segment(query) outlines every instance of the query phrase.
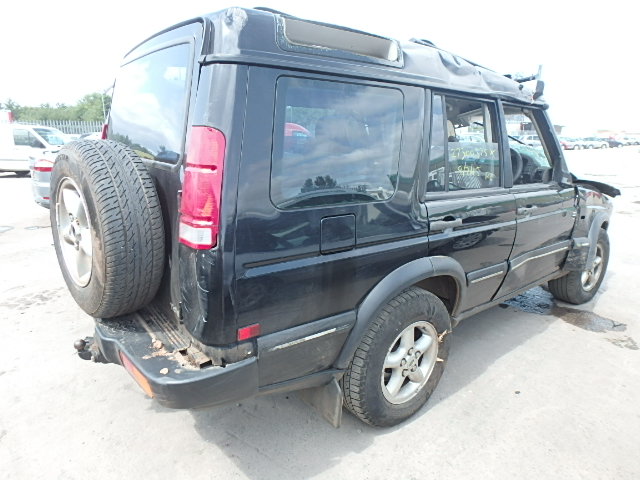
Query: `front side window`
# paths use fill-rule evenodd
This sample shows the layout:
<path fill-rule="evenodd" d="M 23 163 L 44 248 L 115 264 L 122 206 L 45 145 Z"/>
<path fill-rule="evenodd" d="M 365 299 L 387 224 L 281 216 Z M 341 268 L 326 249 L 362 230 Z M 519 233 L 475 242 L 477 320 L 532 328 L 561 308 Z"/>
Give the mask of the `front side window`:
<path fill-rule="evenodd" d="M 116 81 L 110 115 L 109 137 L 128 145 L 139 155 L 144 158 L 174 163 L 179 159 L 184 137 L 191 47 L 186 43 L 154 52 L 122 66 Z"/>
<path fill-rule="evenodd" d="M 330 81 L 283 77 L 278 80 L 272 159 L 271 196 L 274 205 L 283 209 L 389 200 L 396 188 L 401 138 L 404 96 L 400 90 Z"/>
<path fill-rule="evenodd" d="M 35 131 L 51 145 L 60 146 L 65 145 L 65 138 L 63 133 L 59 130 L 52 128 L 34 128 Z"/>
<path fill-rule="evenodd" d="M 548 183 L 552 177 L 552 162 L 548 150 L 543 143 L 543 139 L 536 122 L 534 113 L 531 109 L 515 106 L 505 105 L 504 110 L 510 150 L 514 185 L 538 183 Z"/>
<path fill-rule="evenodd" d="M 500 150 L 498 141 L 494 107 L 492 103 L 462 98 L 435 95 L 432 104 L 432 126 L 429 156 L 429 171 L 427 185 L 427 192 L 441 192 L 498 187 L 500 183 Z"/>

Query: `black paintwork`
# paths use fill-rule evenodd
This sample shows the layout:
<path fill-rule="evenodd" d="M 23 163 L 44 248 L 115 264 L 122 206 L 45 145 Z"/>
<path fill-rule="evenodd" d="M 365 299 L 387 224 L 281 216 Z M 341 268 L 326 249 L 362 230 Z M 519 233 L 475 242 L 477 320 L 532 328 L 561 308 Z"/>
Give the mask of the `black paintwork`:
<path fill-rule="evenodd" d="M 573 183 L 545 110 L 547 106 L 516 82 L 431 45 L 405 43 L 398 61 L 384 61 L 325 48 L 322 52 L 287 44 L 281 16 L 265 11 L 231 9 L 181 24 L 158 34 L 128 53 L 125 63 L 172 44 L 188 42 L 194 50 L 183 145 L 188 144 L 190 126 L 211 126 L 223 132 L 226 142 L 219 244 L 210 251 L 194 250 L 177 242 L 184 149 L 170 162 L 146 160 L 159 192 L 166 226 L 169 257 L 162 290 L 155 303 L 167 318 L 173 319 L 216 364 L 247 372 L 247 385 L 241 387 L 237 376 L 227 387 L 237 391 L 229 399 L 263 390 L 314 385 L 346 368 L 368 324 L 385 303 L 412 284 L 430 289 L 444 300 L 452 315 L 452 324 L 524 289 L 563 274 L 563 264 L 568 253 L 574 270 L 586 261 L 586 244 L 594 244 L 592 225 L 607 228 L 611 206 L 605 195 Z M 271 156 L 275 121 L 277 80 L 284 76 L 391 87 L 401 92 L 404 104 L 401 147 L 394 194 L 387 200 L 288 209 L 275 207 L 270 196 Z M 544 142 L 555 166 L 547 182 L 513 186 L 505 122 L 499 124 L 501 184 L 494 188 L 434 193 L 426 191 L 432 93 L 454 92 L 493 103 L 501 121 L 503 117 L 502 101 L 534 109 Z M 106 350 L 125 349 L 135 356 L 138 349 L 129 347 L 124 335 L 107 334 L 101 325 L 97 336 Z M 235 341 L 238 328 L 260 323 L 261 337 L 239 344 Z M 214 395 L 216 375 L 203 370 L 202 395 Z M 575 238 L 587 239 L 576 246 Z"/>

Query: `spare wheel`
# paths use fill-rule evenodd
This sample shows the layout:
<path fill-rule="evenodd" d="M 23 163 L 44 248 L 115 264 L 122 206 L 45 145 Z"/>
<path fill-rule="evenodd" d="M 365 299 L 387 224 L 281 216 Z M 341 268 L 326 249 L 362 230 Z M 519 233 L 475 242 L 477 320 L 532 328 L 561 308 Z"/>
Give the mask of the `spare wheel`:
<path fill-rule="evenodd" d="M 108 318 L 130 313 L 143 307 L 153 299 L 160 285 L 164 262 L 164 229 L 161 208 L 154 184 L 143 162 L 130 148 L 120 143 L 108 140 L 86 140 L 67 144 L 57 156 L 51 176 L 51 203 L 50 216 L 56 254 L 65 281 L 74 299 L 85 312 L 95 317 Z"/>

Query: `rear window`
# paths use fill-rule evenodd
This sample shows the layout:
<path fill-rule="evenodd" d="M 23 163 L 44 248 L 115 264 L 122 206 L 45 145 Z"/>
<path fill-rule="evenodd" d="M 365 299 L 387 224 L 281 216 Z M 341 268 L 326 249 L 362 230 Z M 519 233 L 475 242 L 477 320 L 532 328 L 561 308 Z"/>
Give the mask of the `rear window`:
<path fill-rule="evenodd" d="M 399 154 L 400 150 L 404 96 L 401 91 L 394 89 L 320 80 L 283 77 L 278 80 L 272 161 L 271 196 L 274 205 L 283 209 L 389 200 L 396 188 Z"/>
<path fill-rule="evenodd" d="M 125 65 L 120 70 L 115 86 L 110 116 L 109 131 L 109 138 L 127 144 L 143 158 L 175 163 L 179 160 L 184 139 L 190 58 L 190 44 L 182 44 L 151 53 Z"/>

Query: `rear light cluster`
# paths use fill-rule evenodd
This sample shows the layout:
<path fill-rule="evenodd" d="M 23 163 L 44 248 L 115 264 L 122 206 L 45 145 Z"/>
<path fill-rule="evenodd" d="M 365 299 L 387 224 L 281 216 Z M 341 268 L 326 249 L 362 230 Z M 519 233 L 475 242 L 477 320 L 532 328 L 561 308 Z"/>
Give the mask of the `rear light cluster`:
<path fill-rule="evenodd" d="M 43 172 L 51 172 L 53 167 L 53 161 L 46 159 L 40 159 L 35 162 L 34 167 L 34 171 Z"/>
<path fill-rule="evenodd" d="M 182 188 L 181 211 L 179 234 L 180 242 L 195 249 L 209 249 L 217 245 L 219 229 L 221 192 L 226 143 L 224 135 L 213 127 L 197 126 L 192 128 L 190 140 L 187 152 L 185 174 Z"/>

